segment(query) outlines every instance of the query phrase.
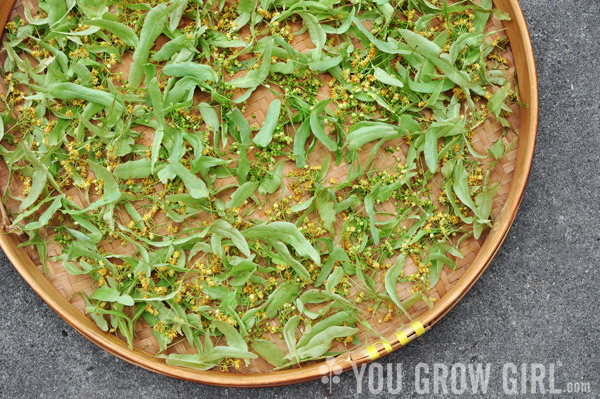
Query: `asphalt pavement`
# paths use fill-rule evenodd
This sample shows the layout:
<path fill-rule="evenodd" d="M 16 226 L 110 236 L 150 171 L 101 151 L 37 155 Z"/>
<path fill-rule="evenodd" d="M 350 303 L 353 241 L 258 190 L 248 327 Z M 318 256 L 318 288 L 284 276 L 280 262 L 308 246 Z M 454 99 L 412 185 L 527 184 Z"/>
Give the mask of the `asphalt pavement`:
<path fill-rule="evenodd" d="M 501 398 L 516 391 L 518 397 L 535 397 L 531 390 L 559 397 L 600 398 L 600 314 L 596 300 L 600 285 L 600 154 L 600 0 L 520 0 L 531 34 L 538 69 L 540 104 L 538 139 L 530 178 L 520 210 L 508 237 L 489 268 L 462 301 L 429 332 L 404 348 L 380 360 L 379 365 L 345 373 L 326 384 L 318 381 L 276 388 L 256 389 L 216 388 L 161 376 L 129 364 L 110 355 L 80 335 L 49 308 L 22 279 L 0 252 L 0 398 L 246 398 L 391 397 L 454 397 L 460 395 L 470 397 Z M 484 395 L 482 381 L 474 387 L 473 376 L 480 366 L 483 378 L 489 375 Z M 398 376 L 402 376 L 401 391 L 395 395 Z"/>

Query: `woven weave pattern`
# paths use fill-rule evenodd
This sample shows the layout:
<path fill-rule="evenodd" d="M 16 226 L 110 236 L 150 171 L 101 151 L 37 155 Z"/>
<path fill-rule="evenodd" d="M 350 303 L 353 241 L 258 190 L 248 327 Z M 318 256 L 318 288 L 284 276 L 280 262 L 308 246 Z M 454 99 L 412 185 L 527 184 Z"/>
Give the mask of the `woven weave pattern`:
<path fill-rule="evenodd" d="M 94 291 L 92 278 L 85 276 L 71 276 L 60 263 L 47 261 L 48 278 L 52 285 L 78 309 L 83 312 L 86 306 L 79 293 L 90 294 Z M 439 281 L 430 294 L 437 299 L 442 298 L 467 269 L 487 236 L 485 232 L 479 240 L 470 238 L 461 243 L 460 249 L 466 257 L 457 260 L 457 270 L 452 271 L 446 268 L 441 272 Z M 512 181 L 518 142 L 495 167 L 491 175 L 491 182 L 500 182 L 500 188 L 494 200 L 493 213 L 497 216 L 502 209 Z M 277 97 L 268 89 L 261 87 L 251 95 L 244 114 L 253 126 L 260 127 L 265 117 L 269 103 Z M 499 123 L 490 118 L 478 128 L 473 138 L 474 149 L 480 153 L 485 153 L 495 141 L 501 137 L 505 130 Z M 374 167 L 384 168 L 404 161 L 408 147 L 402 139 L 389 141 L 389 146 L 400 149 L 393 153 L 380 150 L 374 160 Z M 135 346 L 151 353 L 158 352 L 158 345 L 152 334 L 152 328 L 142 321 L 137 324 Z M 377 314 L 368 322 L 384 336 L 392 335 L 409 322 L 409 318 L 397 313 L 397 317 L 387 323 L 379 323 Z M 6 165 L 2 162 L 0 166 L 0 187 L 19 194 L 22 190 L 19 179 L 12 179 L 9 186 L 9 177 Z M 334 179 L 341 182 L 348 174 L 348 164 L 344 162 L 331 166 L 325 180 Z M 319 165 L 329 151 L 319 143 L 308 157 L 307 165 Z M 241 372 L 264 372 L 273 368 L 261 358 L 250 362 L 249 366 L 242 368 Z M 307 32 L 306 33 L 294 39 L 293 46 L 302 52 L 314 47 Z M 512 82 L 514 74 L 514 64 L 512 54 L 509 47 L 502 55 L 508 60 L 507 76 Z M 32 9 L 36 6 L 27 0 L 15 4 L 11 18 L 18 14 L 23 15 L 23 6 Z M 519 107 L 514 104 L 510 107 L 513 111 L 508 119 L 513 127 L 519 127 Z M 415 317 L 427 310 L 427 303 L 419 302 L 409 310 L 410 316 Z M 118 243 L 106 244 L 106 251 L 123 253 L 134 248 L 123 247 Z M 173 352 L 184 353 L 189 351 L 189 346 L 181 341 L 168 349 L 167 353 Z M 401 300 L 409 297 L 411 286 L 407 283 L 398 287 L 398 295 Z M 327 98 L 329 94 L 327 83 L 329 76 L 321 75 L 324 83 L 319 92 L 319 99 Z M 504 27 L 501 21 L 491 19 L 487 31 L 501 31 Z M 49 240 L 48 257 L 57 255 L 61 252 L 60 246 Z M 38 254 L 30 246 L 27 250 L 29 255 L 39 268 L 43 270 Z M 363 163 L 368 158 L 372 145 L 368 145 L 360 154 L 359 158 Z M 296 170 L 295 164 L 289 160 L 284 167 L 284 177 L 289 171 Z M 433 196 L 440 194 L 439 179 L 433 179 Z M 511 131 L 503 137 L 505 144 L 512 142 L 517 136 Z M 66 193 L 72 196 L 76 202 L 85 203 L 76 190 Z M 18 201 L 9 201 L 8 207 L 10 212 L 18 212 Z M 284 349 L 286 345 L 278 335 L 272 335 L 271 339 Z M 383 291 L 382 272 L 375 280 L 378 290 Z M 416 267 L 409 261 L 405 269 L 407 274 L 415 271 Z M 126 72 L 128 68 L 128 60 L 126 57 L 118 68 Z M 365 332 L 361 331 L 358 336 L 362 342 L 369 342 Z M 265 217 L 261 211 L 255 210 L 253 217 Z M 333 351 L 346 349 L 342 344 L 332 347 Z M 276 192 L 271 198 L 281 198 L 281 192 Z M 391 212 L 396 210 L 391 206 L 382 210 Z M 149 131 L 145 140 L 151 141 L 152 135 Z M 484 164 L 490 163 L 493 158 L 483 160 Z M 218 185 L 228 184 L 227 180 L 222 180 Z M 337 232 L 342 224 L 339 220 Z M 351 290 L 351 295 L 357 293 Z"/>

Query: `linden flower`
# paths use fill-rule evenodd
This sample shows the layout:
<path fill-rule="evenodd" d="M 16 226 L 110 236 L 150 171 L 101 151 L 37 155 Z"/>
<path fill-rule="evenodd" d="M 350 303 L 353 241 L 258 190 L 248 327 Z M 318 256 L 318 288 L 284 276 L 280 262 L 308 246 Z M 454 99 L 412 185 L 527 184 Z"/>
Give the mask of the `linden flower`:
<path fill-rule="evenodd" d="M 399 253 L 409 257 L 410 267 L 399 273 L 410 292 L 428 297 L 432 262 L 428 262 L 433 245 L 452 245 L 471 233 L 472 210 L 454 195 L 438 189 L 454 179 L 461 164 L 474 200 L 483 190 L 488 167 L 469 153 L 475 131 L 492 114 L 486 105 L 495 90 L 482 78 L 507 66 L 503 38 L 477 40 L 470 47 L 487 49 L 485 57 L 472 63 L 469 47 L 460 48 L 454 66 L 477 86 L 472 97 L 474 107 L 466 106 L 467 94 L 457 84 L 433 96 L 433 83 L 452 80 L 438 67 L 415 62 L 415 55 L 381 54 L 390 44 L 407 42 L 398 36 L 398 29 L 408 29 L 437 44 L 447 55 L 460 35 L 474 31 L 474 11 L 465 9 L 445 15 L 432 9 L 425 20 L 418 10 L 402 10 L 399 19 L 370 18 L 377 8 L 368 2 L 354 10 L 371 33 L 358 47 L 348 33 L 332 33 L 350 23 L 346 2 L 329 4 L 328 16 L 315 15 L 324 29 L 304 31 L 312 10 L 268 2 L 250 7 L 227 2 L 221 9 L 204 7 L 198 2 L 187 2 L 180 25 L 143 55 L 142 69 L 131 66 L 129 76 L 114 72 L 123 54 L 128 65 L 134 39 L 103 29 L 94 34 L 79 16 L 86 14 L 78 2 L 61 18 L 72 23 L 76 36 L 53 35 L 47 24 L 23 29 L 21 21 L 7 23 L 8 43 L 23 61 L 26 54 L 47 60 L 66 48 L 67 57 L 52 67 L 35 66 L 38 83 L 63 70 L 73 71 L 64 82 L 73 88 L 59 100 L 44 92 L 44 101 L 31 84 L 29 63 L 12 62 L 4 78 L 7 93 L 0 98 L 13 118 L 7 123 L 6 159 L 20 159 L 6 164 L 20 189 L 8 194 L 24 203 L 19 225 L 36 221 L 45 210 L 59 206 L 39 235 L 55 241 L 65 260 L 86 270 L 99 287 L 136 298 L 135 309 L 114 301 L 90 299 L 89 309 L 106 309 L 93 318 L 104 325 L 118 311 L 130 316 L 144 316 L 161 346 L 190 333 L 204 343 L 226 344 L 231 335 L 219 329 L 226 323 L 241 333 L 250 348 L 256 338 L 278 338 L 289 321 L 297 321 L 297 335 L 342 310 L 361 318 L 366 310 L 381 324 L 403 316 L 386 297 L 385 274 L 396 265 Z M 422 134 L 446 115 L 457 113 L 461 134 L 449 130 L 432 148 L 441 154 L 434 174 L 421 156 L 406 162 L 403 156 L 422 141 Z M 119 21 L 140 39 L 150 13 L 118 4 L 97 18 Z M 359 265 L 376 285 L 379 298 L 358 285 L 351 266 Z M 226 370 L 243 368 L 243 359 L 227 357 L 206 365 Z M 403 82 L 406 88 L 377 79 L 379 67 Z M 337 336 L 330 351 L 352 344 L 356 334 Z M 282 111 L 267 123 L 265 114 L 276 97 Z M 48 167 L 41 181 L 32 161 L 37 157 Z M 263 128 L 269 139 L 264 147 L 253 141 Z M 311 56 L 320 45 L 331 56 L 318 60 Z M 86 258 L 77 250 L 86 236 L 95 243 L 85 248 Z M 265 184 L 276 182 L 280 191 L 265 195 Z M 319 295 L 319 305 L 310 302 L 315 292 L 327 293 L 330 297 Z M 382 145 L 380 135 L 400 131 Z M 504 105 L 519 98 L 511 90 Z M 269 101 L 257 103 L 252 96 L 258 93 Z M 248 45 L 231 48 L 243 37 Z M 441 10 L 442 0 L 431 0 L 432 5 Z M 337 326 L 354 327 L 355 322 L 341 322 Z M 335 61 L 336 65 L 324 71 L 322 65 Z M 193 67 L 193 76 L 185 76 L 186 67 Z M 417 32 L 416 21 L 427 21 Z M 70 202 L 87 211 L 80 214 Z M 136 72 L 143 82 L 134 83 Z M 162 7 L 156 0 L 149 7 Z M 42 11 L 35 19 L 48 17 Z"/>

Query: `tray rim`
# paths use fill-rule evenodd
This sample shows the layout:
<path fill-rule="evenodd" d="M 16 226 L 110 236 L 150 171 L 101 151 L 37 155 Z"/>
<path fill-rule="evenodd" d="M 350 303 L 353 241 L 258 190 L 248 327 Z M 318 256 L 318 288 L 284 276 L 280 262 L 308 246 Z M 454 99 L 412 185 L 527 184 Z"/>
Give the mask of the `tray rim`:
<path fill-rule="evenodd" d="M 528 29 L 518 0 L 493 0 L 496 7 L 511 14 L 511 21 L 504 21 L 513 53 L 520 94 L 525 107 L 521 108 L 518 146 L 515 170 L 510 189 L 497 223 L 492 229 L 470 265 L 456 283 L 436 304 L 433 308 L 415 319 L 422 324 L 427 331 L 450 311 L 468 292 L 490 264 L 506 237 L 517 215 L 530 172 L 535 147 L 538 119 L 538 86 L 535 60 Z M 130 350 L 125 343 L 114 335 L 101 331 L 93 322 L 71 304 L 49 281 L 33 262 L 23 249 L 18 247 L 18 240 L 15 234 L 0 232 L 0 246 L 19 274 L 54 311 L 81 334 L 104 350 L 127 362 L 157 373 L 176 378 L 211 385 L 231 387 L 261 387 L 287 385 L 313 380 L 322 377 L 319 368 L 324 362 L 289 370 L 260 373 L 226 373 L 212 370 L 201 371 L 168 365 L 163 361 L 137 348 Z M 348 355 L 336 358 L 336 363 L 345 371 L 372 361 L 369 357 L 363 357 L 355 361 Z M 9 0 L 0 7 L 0 36 L 13 3 Z M 418 337 L 413 328 L 406 330 L 409 342 Z M 394 338 L 393 352 L 403 346 Z M 381 357 L 388 354 L 383 350 Z"/>

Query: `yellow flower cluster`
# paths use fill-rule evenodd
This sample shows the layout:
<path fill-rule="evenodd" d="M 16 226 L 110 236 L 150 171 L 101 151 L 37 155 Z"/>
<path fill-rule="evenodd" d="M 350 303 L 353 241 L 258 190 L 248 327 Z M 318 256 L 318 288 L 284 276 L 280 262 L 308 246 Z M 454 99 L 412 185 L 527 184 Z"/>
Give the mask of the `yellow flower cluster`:
<path fill-rule="evenodd" d="M 294 195 L 293 198 L 296 201 L 300 201 L 302 196 L 305 191 L 309 191 L 313 188 L 314 180 L 321 168 L 320 164 L 316 166 L 307 166 L 303 169 L 299 170 L 293 170 L 286 175 L 292 179 L 287 188 L 292 191 Z"/>
<path fill-rule="evenodd" d="M 273 204 L 271 209 L 265 210 L 265 214 L 269 219 L 270 222 L 277 221 L 289 221 L 292 216 L 291 203 L 292 199 L 290 196 L 286 196 L 277 201 Z"/>

